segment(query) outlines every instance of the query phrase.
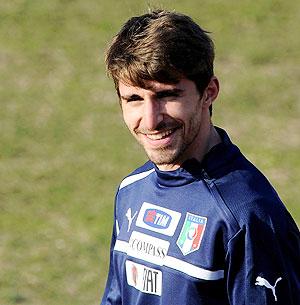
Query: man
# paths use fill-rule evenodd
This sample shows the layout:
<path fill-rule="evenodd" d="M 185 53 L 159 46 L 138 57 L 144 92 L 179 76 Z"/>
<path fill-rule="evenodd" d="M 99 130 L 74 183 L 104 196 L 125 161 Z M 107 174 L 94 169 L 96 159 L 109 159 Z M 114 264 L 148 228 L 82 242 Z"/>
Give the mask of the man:
<path fill-rule="evenodd" d="M 149 161 L 125 178 L 120 184 L 115 201 L 115 221 L 112 238 L 109 275 L 101 305 L 116 304 L 210 305 L 275 304 L 293 305 L 300 304 L 300 241 L 298 228 L 268 181 L 241 153 L 232 143 L 224 130 L 214 127 L 211 120 L 213 103 L 218 96 L 219 84 L 213 72 L 214 46 L 207 32 L 203 30 L 189 17 L 175 12 L 155 11 L 129 20 L 114 39 L 108 51 L 106 60 L 108 71 L 114 81 L 125 122 L 129 130 L 146 151 Z"/>

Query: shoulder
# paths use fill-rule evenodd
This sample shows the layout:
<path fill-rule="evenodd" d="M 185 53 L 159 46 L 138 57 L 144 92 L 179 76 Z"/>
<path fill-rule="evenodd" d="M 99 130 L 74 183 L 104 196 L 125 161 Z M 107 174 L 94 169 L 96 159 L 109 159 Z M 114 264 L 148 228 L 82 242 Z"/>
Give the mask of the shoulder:
<path fill-rule="evenodd" d="M 288 218 L 288 213 L 285 207 L 274 188 L 268 180 L 253 164 L 243 157 L 242 157 L 235 161 L 237 161 L 225 175 L 214 181 L 214 184 L 224 203 L 230 211 L 240 227 L 247 226 L 254 221 L 271 222 L 275 226 L 282 227 Z"/>
<path fill-rule="evenodd" d="M 121 182 L 119 186 L 119 190 L 120 190 L 136 182 L 145 178 L 153 172 L 156 171 L 152 162 L 149 161 L 147 162 L 132 172 L 124 178 Z"/>

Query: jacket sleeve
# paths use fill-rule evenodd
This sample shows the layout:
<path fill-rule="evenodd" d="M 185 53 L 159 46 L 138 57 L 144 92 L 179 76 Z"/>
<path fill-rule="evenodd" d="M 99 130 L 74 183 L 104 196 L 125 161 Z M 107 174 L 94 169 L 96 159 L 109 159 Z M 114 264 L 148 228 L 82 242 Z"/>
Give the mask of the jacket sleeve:
<path fill-rule="evenodd" d="M 227 291 L 230 305 L 295 305 L 300 304 L 300 239 L 299 230 L 287 210 L 286 213 L 278 215 L 277 219 L 273 219 L 268 215 L 261 213 L 254 213 L 250 215 L 247 221 L 231 239 L 228 244 L 228 251 L 226 257 L 226 269 Z"/>
<path fill-rule="evenodd" d="M 100 305 L 121 305 L 122 303 L 120 291 L 120 286 L 119 284 L 117 271 L 115 267 L 116 267 L 114 263 L 114 254 L 113 252 L 117 236 L 118 230 L 118 226 L 116 218 L 116 215 L 114 215 L 114 223 L 112 236 L 110 250 L 110 263 L 107 281 L 103 296 Z"/>

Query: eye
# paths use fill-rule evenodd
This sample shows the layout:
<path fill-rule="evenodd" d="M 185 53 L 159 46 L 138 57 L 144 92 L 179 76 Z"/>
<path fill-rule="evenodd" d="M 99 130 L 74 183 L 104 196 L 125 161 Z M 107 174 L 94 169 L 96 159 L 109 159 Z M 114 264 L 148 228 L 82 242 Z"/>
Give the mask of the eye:
<path fill-rule="evenodd" d="M 130 96 L 123 99 L 127 102 L 141 101 L 142 99 L 143 101 L 142 97 L 141 97 L 138 95 L 134 95 Z"/>
<path fill-rule="evenodd" d="M 176 98 L 180 96 L 180 92 L 182 91 L 176 90 L 163 90 L 165 91 L 157 92 L 157 94 L 156 94 L 158 99 L 164 99 L 171 100 Z"/>
<path fill-rule="evenodd" d="M 130 103 L 138 101 L 142 101 L 144 99 L 140 96 L 135 94 L 127 96 L 121 96 L 121 101 L 124 103 Z"/>

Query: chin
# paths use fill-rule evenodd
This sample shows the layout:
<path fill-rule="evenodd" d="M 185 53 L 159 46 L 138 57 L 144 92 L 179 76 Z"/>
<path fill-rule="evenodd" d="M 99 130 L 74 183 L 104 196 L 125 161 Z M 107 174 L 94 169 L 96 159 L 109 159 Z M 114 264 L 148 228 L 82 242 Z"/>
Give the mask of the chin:
<path fill-rule="evenodd" d="M 173 165 L 178 163 L 179 155 L 181 155 L 177 152 L 167 152 L 163 150 L 159 151 L 161 152 L 154 152 L 156 153 L 146 151 L 147 154 L 149 159 L 154 163 L 159 166 L 166 165 Z"/>

